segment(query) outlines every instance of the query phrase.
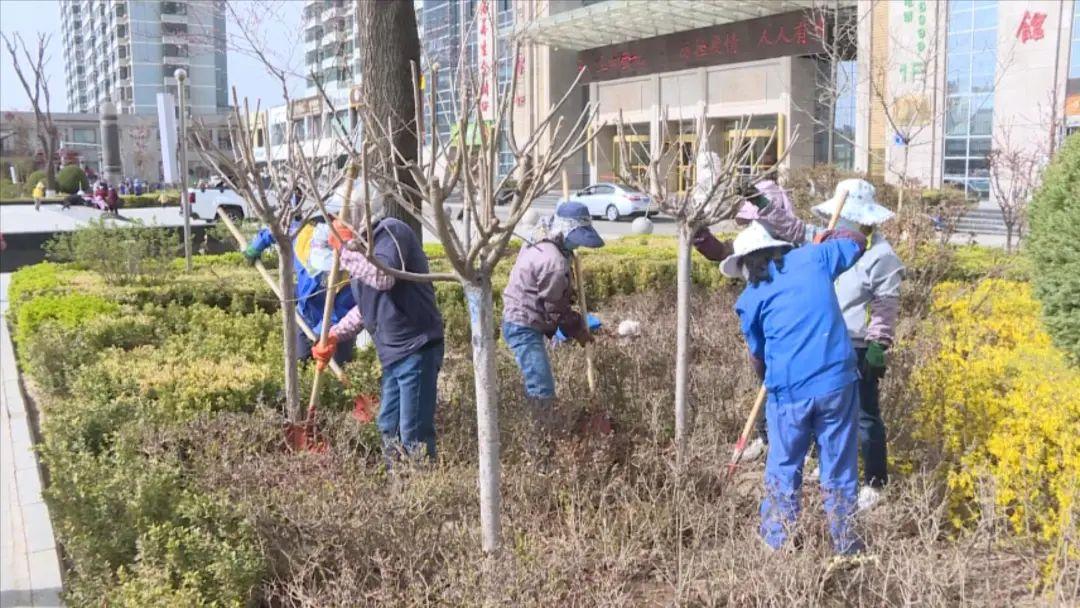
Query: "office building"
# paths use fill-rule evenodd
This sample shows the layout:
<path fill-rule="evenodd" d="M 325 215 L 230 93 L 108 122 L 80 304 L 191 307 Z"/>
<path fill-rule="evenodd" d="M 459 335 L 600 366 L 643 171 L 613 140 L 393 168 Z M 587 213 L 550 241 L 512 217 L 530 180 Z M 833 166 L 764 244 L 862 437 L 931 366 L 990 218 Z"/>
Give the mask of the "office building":
<path fill-rule="evenodd" d="M 603 126 L 590 149 L 570 168 L 576 184 L 614 179 L 624 138 L 633 138 L 632 151 L 671 151 L 674 186 L 682 190 L 693 180 L 692 135 L 684 124 L 705 109 L 710 127 L 710 146 L 722 152 L 747 120 L 753 133 L 778 133 L 766 151 L 766 137 L 757 142 L 753 155 L 788 152 L 787 168 L 830 162 L 894 182 L 906 180 L 929 187 L 956 186 L 988 205 L 992 194 L 987 152 L 1003 145 L 1046 156 L 1067 132 L 1080 128 L 1080 0 L 1031 0 L 1023 2 L 988 0 L 841 0 L 824 4 L 810 0 L 657 0 L 649 3 L 626 0 L 527 0 L 514 3 L 516 27 L 526 38 L 524 98 L 516 122 L 520 130 L 543 116 L 569 85 L 580 68 L 584 68 L 582 94 L 574 97 L 567 113 L 579 112 L 587 101 L 598 104 Z M 630 130 L 620 135 L 614 125 L 621 115 Z M 646 154 L 627 163 L 640 169 Z"/>

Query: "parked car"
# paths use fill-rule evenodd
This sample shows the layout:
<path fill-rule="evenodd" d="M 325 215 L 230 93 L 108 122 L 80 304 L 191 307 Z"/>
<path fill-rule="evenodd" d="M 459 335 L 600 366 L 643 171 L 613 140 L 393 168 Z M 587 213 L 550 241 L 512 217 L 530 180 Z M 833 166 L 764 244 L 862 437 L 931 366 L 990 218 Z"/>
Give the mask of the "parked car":
<path fill-rule="evenodd" d="M 575 194 L 574 199 L 586 205 L 591 215 L 595 217 L 603 217 L 611 221 L 616 221 L 624 217 L 634 217 L 648 214 L 652 205 L 652 200 L 650 196 L 631 186 L 609 183 L 597 183 L 579 191 Z"/>
<path fill-rule="evenodd" d="M 227 214 L 233 219 L 243 219 L 253 215 L 247 203 L 241 196 L 227 186 L 223 180 L 215 180 L 188 191 L 188 203 L 191 207 L 192 217 L 209 221 L 215 220 L 219 214 Z"/>

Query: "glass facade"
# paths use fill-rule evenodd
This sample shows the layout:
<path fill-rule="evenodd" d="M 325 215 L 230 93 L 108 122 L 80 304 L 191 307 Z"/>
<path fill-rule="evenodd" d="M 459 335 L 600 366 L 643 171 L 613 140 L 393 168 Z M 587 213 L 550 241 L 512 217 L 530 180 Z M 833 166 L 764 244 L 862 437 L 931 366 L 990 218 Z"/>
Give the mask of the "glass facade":
<path fill-rule="evenodd" d="M 423 64 L 427 74 L 427 67 L 437 62 L 440 67 L 436 95 L 435 119 L 441 142 L 445 144 L 450 141 L 451 126 L 456 116 L 455 107 L 457 94 L 453 88 L 463 44 L 465 48 L 465 59 L 473 67 L 477 59 L 477 34 L 472 26 L 477 4 L 477 0 L 425 0 L 419 13 Z M 491 1 L 490 6 L 495 9 L 498 29 L 496 41 L 497 65 L 497 84 L 500 92 L 506 90 L 508 94 L 513 58 L 513 2 Z M 507 144 L 504 139 L 500 145 L 499 172 L 504 175 L 512 166 L 512 159 Z M 431 124 L 431 108 L 425 105 L 425 124 Z M 426 136 L 425 144 L 430 146 L 430 137 Z"/>
<path fill-rule="evenodd" d="M 815 121 L 814 144 L 814 164 L 831 164 L 846 169 L 854 168 L 856 108 L 856 60 L 837 61 L 834 74 L 829 67 L 828 62 L 823 60 L 817 71 L 819 82 L 817 86 L 819 94 L 817 105 L 817 117 Z M 829 130 L 825 125 L 832 125 L 831 142 Z M 832 106 L 832 117 L 828 117 Z M 828 82 L 831 75 L 833 82 Z"/>
<path fill-rule="evenodd" d="M 993 119 L 993 96 L 996 73 L 998 5 L 996 0 L 950 0 L 948 7 L 948 30 L 946 64 L 947 76 L 943 175 L 945 183 L 963 188 L 968 195 L 983 200 L 989 198 L 989 173 L 986 154 L 990 151 Z"/>

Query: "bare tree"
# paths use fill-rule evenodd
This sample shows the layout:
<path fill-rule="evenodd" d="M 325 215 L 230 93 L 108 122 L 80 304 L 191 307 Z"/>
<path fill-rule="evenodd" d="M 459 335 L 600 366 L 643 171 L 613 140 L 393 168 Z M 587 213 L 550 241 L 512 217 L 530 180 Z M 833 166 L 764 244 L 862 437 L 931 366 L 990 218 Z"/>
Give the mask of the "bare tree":
<path fill-rule="evenodd" d="M 721 153 L 709 149 L 710 132 L 706 112 L 704 108 L 692 123 L 691 155 L 697 162 L 694 186 L 680 191 L 676 180 L 671 179 L 678 168 L 675 149 L 656 148 L 651 150 L 644 147 L 633 156 L 630 138 L 626 137 L 627 126 L 620 117 L 617 127 L 621 147 L 618 161 L 614 169 L 619 179 L 650 193 L 662 211 L 675 218 L 678 225 L 677 296 L 677 338 L 675 384 L 675 436 L 678 466 L 681 470 L 684 463 L 689 433 L 689 309 L 691 274 L 692 239 L 699 230 L 733 217 L 744 200 L 741 187 L 753 183 L 762 173 L 761 159 L 754 152 L 762 142 L 767 150 L 776 140 L 775 128 L 766 140 L 748 135 L 749 117 L 744 118 L 729 140 L 727 149 Z M 666 109 L 660 121 L 660 142 L 673 141 Z M 629 158 L 648 158 L 644 172 L 634 171 L 629 165 Z M 791 147 L 775 162 L 782 163 Z M 680 131 L 684 123 L 679 121 Z"/>
<path fill-rule="evenodd" d="M 1046 156 L 1040 149 L 1016 145 L 1007 130 L 996 140 L 993 148 L 987 155 L 991 189 L 995 203 L 1001 211 L 1006 230 L 1006 250 L 1012 252 L 1014 237 L 1018 241 L 1022 236 L 1026 223 L 1027 204 L 1039 182 L 1041 172 Z"/>
<path fill-rule="evenodd" d="M 47 186 L 51 189 L 55 189 L 56 158 L 59 145 L 59 134 L 52 117 L 48 77 L 45 69 L 46 55 L 51 36 L 39 32 L 35 51 L 31 53 L 20 33 L 16 33 L 13 38 L 6 34 L 2 36 L 17 76 L 30 102 L 35 117 L 37 138 L 41 149 L 45 157 Z"/>
<path fill-rule="evenodd" d="M 395 140 L 372 142 L 381 146 L 392 146 L 409 162 L 416 162 L 417 130 L 414 121 L 416 111 L 413 93 L 415 72 L 409 66 L 420 65 L 420 48 L 415 9 L 412 0 L 392 0 L 380 2 L 357 0 L 355 7 L 361 66 L 364 72 L 361 85 L 368 115 L 380 125 L 391 123 L 402 126 L 390 128 Z M 393 202 L 387 209 L 387 215 L 405 221 L 422 240 L 422 229 L 412 213 Z M 414 187 L 411 175 L 406 170 L 395 173 L 396 179 Z M 419 199 L 408 198 L 400 204 L 415 209 Z M 375 157 L 381 159 L 391 159 L 388 149 Z M 386 172 L 381 168 L 374 168 L 378 172 Z"/>
<path fill-rule="evenodd" d="M 284 101 L 285 117 L 282 143 L 273 143 L 268 113 L 262 111 L 258 102 L 252 112 L 247 98 L 241 100 L 233 89 L 233 110 L 228 126 L 230 137 L 227 145 L 223 147 L 203 124 L 192 130 L 196 145 L 206 161 L 232 188 L 246 200 L 258 218 L 269 230 L 278 248 L 280 262 L 278 291 L 282 310 L 285 382 L 285 416 L 294 426 L 309 421 L 312 411 L 306 415 L 300 396 L 296 338 L 299 327 L 296 320 L 295 277 L 291 261 L 295 254 L 293 240 L 299 222 L 295 222 L 298 206 L 293 204 L 294 193 L 301 187 L 305 200 L 321 201 L 331 196 L 335 187 L 346 179 L 345 171 L 333 162 L 344 152 L 338 149 L 335 140 L 307 139 L 298 132 L 289 86 L 294 75 L 287 65 L 281 65 L 262 35 L 265 24 L 264 20 L 247 12 L 252 7 L 230 2 L 225 6 L 235 25 L 234 45 L 259 61 L 280 88 Z M 257 160 L 257 142 L 263 142 L 266 152 L 264 161 Z M 342 140 L 352 141 L 357 134 L 350 132 L 343 135 Z"/>
<path fill-rule="evenodd" d="M 348 150 L 353 161 L 371 169 L 364 183 L 371 182 L 411 213 L 423 229 L 438 236 L 451 267 L 450 272 L 417 274 L 385 266 L 371 253 L 371 224 L 353 227 L 358 234 L 367 232 L 368 259 L 383 271 L 399 279 L 417 281 L 455 281 L 462 285 L 469 312 L 477 413 L 482 544 L 485 553 L 497 552 L 501 545 L 500 496 L 500 459 L 495 342 L 497 332 L 493 301 L 493 272 L 505 255 L 516 228 L 535 200 L 556 184 L 564 164 L 591 140 L 589 128 L 595 119 L 595 107 L 587 106 L 570 125 L 559 115 L 568 98 L 577 90 L 580 74 L 524 142 L 515 135 L 513 105 L 519 79 L 516 72 L 505 86 L 496 86 L 493 74 L 477 74 L 468 61 L 460 60 L 455 78 L 456 86 L 449 99 L 439 99 L 439 67 L 434 64 L 426 75 L 431 108 L 442 102 L 453 107 L 457 132 L 452 141 L 443 141 L 437 123 L 425 125 L 417 64 L 411 65 L 415 114 L 402 120 L 382 116 L 365 99 L 361 106 L 364 146 L 339 135 L 339 145 Z M 464 207 L 474 220 L 469 239 L 466 228 L 452 222 L 446 199 L 460 189 Z M 496 215 L 495 196 L 500 190 L 513 192 L 502 218 Z M 399 150 L 395 142 L 402 141 L 400 129 L 417 128 L 407 141 L 415 142 L 415 150 Z M 508 151 L 513 163 L 505 174 L 499 171 L 500 150 Z M 481 90 L 486 87 L 492 92 L 487 110 L 481 107 Z M 548 142 L 547 151 L 541 152 L 541 142 Z M 397 177 L 407 172 L 408 180 Z"/>

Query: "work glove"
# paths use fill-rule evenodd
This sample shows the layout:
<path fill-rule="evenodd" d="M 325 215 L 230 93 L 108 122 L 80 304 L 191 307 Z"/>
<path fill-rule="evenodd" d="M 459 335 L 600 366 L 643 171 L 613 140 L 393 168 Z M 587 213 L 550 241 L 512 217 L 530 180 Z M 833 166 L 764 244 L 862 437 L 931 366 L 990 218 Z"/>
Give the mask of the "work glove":
<path fill-rule="evenodd" d="M 334 334 L 330 333 L 327 337 L 325 341 L 321 341 L 312 346 L 311 352 L 313 357 L 317 363 L 317 370 L 322 371 L 333 357 L 336 351 L 338 340 Z"/>
<path fill-rule="evenodd" d="M 886 356 L 885 354 L 886 348 L 883 344 L 873 341 L 868 344 L 865 357 L 866 368 L 868 373 L 880 378 L 884 375 L 886 368 Z"/>
<path fill-rule="evenodd" d="M 586 329 L 583 329 L 575 338 L 578 344 L 583 347 L 590 343 L 594 342 L 595 339 L 592 333 Z"/>
<path fill-rule="evenodd" d="M 328 240 L 330 247 L 336 251 L 340 251 L 344 243 L 347 244 L 355 239 L 355 234 L 343 223 L 339 220 L 335 220 L 332 225 Z"/>
<path fill-rule="evenodd" d="M 253 245 L 249 245 L 243 252 L 243 255 L 248 265 L 253 266 L 260 259 L 261 253 Z"/>
<path fill-rule="evenodd" d="M 755 185 L 751 184 L 747 184 L 740 188 L 739 195 L 748 201 L 760 210 L 764 209 L 770 203 L 769 199 L 758 191 Z"/>

